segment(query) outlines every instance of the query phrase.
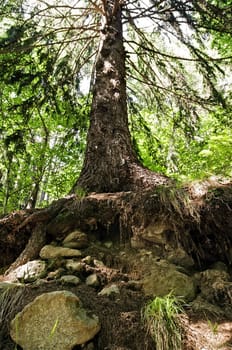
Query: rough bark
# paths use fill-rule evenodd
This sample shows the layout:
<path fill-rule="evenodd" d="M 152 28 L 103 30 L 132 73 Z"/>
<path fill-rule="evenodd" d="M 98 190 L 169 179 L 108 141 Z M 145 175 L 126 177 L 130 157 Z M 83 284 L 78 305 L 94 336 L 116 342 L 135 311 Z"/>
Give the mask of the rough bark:
<path fill-rule="evenodd" d="M 127 100 L 126 83 L 125 54 L 123 43 L 123 39 L 121 15 L 121 6 L 117 0 L 113 1 L 111 0 L 106 2 L 105 15 L 105 22 L 101 34 L 101 43 L 96 63 L 96 75 L 94 85 L 92 106 L 90 116 L 90 125 L 87 138 L 87 146 L 83 168 L 79 178 L 73 189 L 73 191 L 79 187 L 87 190 L 90 192 L 112 192 L 133 190 L 140 187 L 147 187 L 157 184 L 167 183 L 168 179 L 164 176 L 155 174 L 144 168 L 139 162 L 133 149 L 128 126 Z"/>

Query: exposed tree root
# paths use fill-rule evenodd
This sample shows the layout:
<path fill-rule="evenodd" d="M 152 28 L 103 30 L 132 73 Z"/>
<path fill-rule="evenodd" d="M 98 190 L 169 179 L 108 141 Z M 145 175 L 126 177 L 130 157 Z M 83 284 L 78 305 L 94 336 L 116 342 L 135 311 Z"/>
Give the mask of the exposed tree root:
<path fill-rule="evenodd" d="M 101 239 L 108 239 L 117 240 L 123 243 L 130 241 L 132 236 L 134 240 L 141 241 L 145 246 L 160 245 L 161 251 L 165 251 L 168 246 L 174 249 L 181 246 L 198 264 L 202 265 L 219 260 L 231 263 L 232 259 L 232 253 L 231 249 L 232 243 L 232 185 L 213 187 L 197 198 L 192 195 L 188 188 L 177 188 L 173 186 L 165 187 L 161 186 L 154 189 L 141 192 L 93 193 L 81 199 L 74 195 L 59 200 L 51 204 L 47 209 L 19 211 L 0 219 L 0 266 L 6 266 L 12 264 L 7 271 L 8 272 L 27 261 L 37 257 L 42 246 L 53 240 L 61 241 L 70 232 L 75 229 L 81 229 L 87 233 L 96 235 Z M 152 233 L 159 229 L 162 240 L 157 242 Z"/>
<path fill-rule="evenodd" d="M 42 223 L 38 224 L 37 225 L 32 232 L 31 236 L 25 248 L 17 258 L 10 266 L 5 273 L 6 276 L 8 274 L 16 268 L 28 262 L 29 261 L 34 259 L 38 257 L 40 251 L 45 244 L 46 242 L 46 238 L 45 227 Z"/>
<path fill-rule="evenodd" d="M 136 161 L 125 163 L 123 166 L 114 165 L 118 168 L 111 171 L 113 175 L 109 176 L 109 167 L 105 168 L 105 173 L 99 173 L 99 171 L 91 166 L 84 170 L 74 186 L 73 185 L 72 193 L 76 193 L 80 188 L 88 192 L 96 191 L 100 193 L 119 192 L 129 192 L 127 191 L 139 192 L 153 188 L 157 186 L 167 186 L 173 184 L 173 180 L 166 176 L 152 171 L 144 167 Z"/>

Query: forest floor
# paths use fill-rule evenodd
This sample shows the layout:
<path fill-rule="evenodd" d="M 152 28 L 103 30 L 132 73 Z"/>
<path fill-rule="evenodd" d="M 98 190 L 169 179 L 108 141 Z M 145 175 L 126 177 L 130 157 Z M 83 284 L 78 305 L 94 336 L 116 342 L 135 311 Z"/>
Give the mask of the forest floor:
<path fill-rule="evenodd" d="M 99 317 L 101 325 L 101 331 L 90 343 L 83 346 L 77 346 L 72 350 L 154 350 L 154 342 L 141 321 L 141 311 L 148 299 L 144 295 L 139 282 L 143 272 L 139 270 L 141 255 L 137 250 L 129 248 L 123 249 L 114 245 L 108 250 L 98 243 L 86 251 L 85 254 L 105 264 L 97 264 L 94 270 L 102 284 L 98 287 L 87 286 L 84 282 L 77 286 L 63 285 L 59 279 L 51 280 L 45 278 L 30 284 L 25 284 L 25 288 L 23 297 L 15 312 L 20 310 L 37 296 L 43 293 L 52 291 L 65 289 L 71 291 L 79 297 L 84 307 Z M 200 315 L 193 312 L 190 304 L 186 308 L 183 317 L 184 333 L 182 350 L 228 350 L 232 349 L 232 320 L 204 315 Z M 115 283 L 120 290 L 120 294 L 112 294 L 108 296 L 99 296 L 99 292 L 103 285 L 110 285 Z M 0 350 L 16 350 L 15 345 L 7 336 L 1 341 Z"/>

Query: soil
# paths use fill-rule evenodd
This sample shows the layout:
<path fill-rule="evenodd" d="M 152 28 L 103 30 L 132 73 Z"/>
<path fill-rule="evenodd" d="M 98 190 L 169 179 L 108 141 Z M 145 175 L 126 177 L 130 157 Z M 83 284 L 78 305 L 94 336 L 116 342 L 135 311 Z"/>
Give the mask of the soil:
<path fill-rule="evenodd" d="M 139 268 L 138 262 L 140 257 L 137 250 L 124 247 L 120 247 L 115 244 L 109 249 L 104 248 L 102 244 L 95 244 L 86 250 L 85 255 L 90 254 L 92 258 L 103 261 L 105 265 L 89 266 L 89 270 L 82 276 L 83 282 L 81 285 L 75 286 L 64 285 L 57 280 L 44 279 L 30 284 L 26 284 L 24 288 L 23 297 L 10 316 L 10 319 L 26 305 L 36 297 L 42 293 L 65 289 L 75 293 L 80 299 L 85 309 L 98 316 L 101 324 L 101 330 L 97 336 L 88 344 L 81 346 L 77 346 L 72 350 L 154 350 L 155 347 L 152 339 L 141 320 L 141 311 L 148 299 L 144 295 L 139 282 L 142 272 Z M 227 350 L 232 349 L 232 320 L 215 317 L 211 315 L 195 315 L 188 304 L 185 308 L 186 314 L 182 316 L 182 320 L 184 333 L 183 340 L 183 350 Z M 10 339 L 9 334 L 0 332 L 0 350 L 21 350 L 20 346 L 16 348 L 14 343 Z M 102 286 L 113 283 L 117 284 L 120 290 L 120 294 L 113 294 L 109 296 L 99 296 L 98 293 L 102 288 Z M 97 273 L 100 281 L 99 287 L 92 287 L 85 284 L 84 282 L 86 275 L 93 272 Z"/>

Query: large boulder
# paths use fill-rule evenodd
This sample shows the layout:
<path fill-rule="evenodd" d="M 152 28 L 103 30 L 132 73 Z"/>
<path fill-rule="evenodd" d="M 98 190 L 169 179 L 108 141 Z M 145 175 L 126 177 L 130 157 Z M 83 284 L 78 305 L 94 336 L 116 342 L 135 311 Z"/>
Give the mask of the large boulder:
<path fill-rule="evenodd" d="M 196 290 L 194 282 L 191 277 L 177 270 L 175 265 L 171 264 L 166 261 L 162 261 L 158 262 L 154 262 L 151 267 L 149 272 L 146 273 L 143 282 L 143 287 L 145 295 L 152 296 L 165 296 L 171 292 L 175 295 L 181 297 L 186 301 L 190 301 L 194 299 L 196 294 Z"/>
<path fill-rule="evenodd" d="M 79 298 L 73 293 L 66 291 L 54 291 L 56 292 L 44 293 L 36 298 L 30 303 L 12 320 L 11 325 L 10 334 L 13 340 L 25 350 L 70 350 L 77 345 L 83 344 L 92 339 L 97 334 L 100 329 L 99 319 L 96 316 L 87 314 L 86 310 L 82 308 Z"/>

